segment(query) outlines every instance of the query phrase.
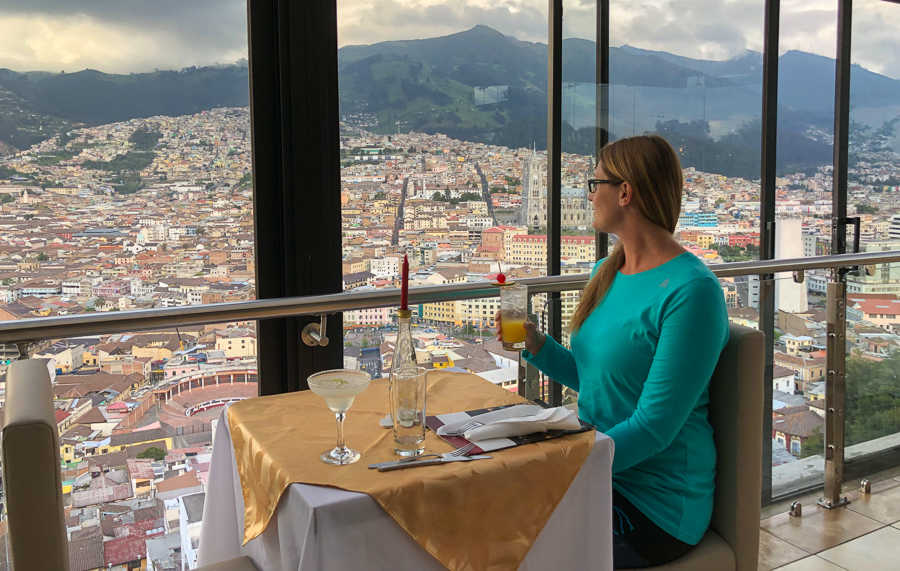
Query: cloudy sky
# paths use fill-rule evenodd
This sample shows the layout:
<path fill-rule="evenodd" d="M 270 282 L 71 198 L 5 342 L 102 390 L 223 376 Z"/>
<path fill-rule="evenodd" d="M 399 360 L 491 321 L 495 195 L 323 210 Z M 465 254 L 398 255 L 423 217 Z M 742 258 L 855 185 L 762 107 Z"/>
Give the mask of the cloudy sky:
<path fill-rule="evenodd" d="M 247 56 L 246 0 L 4 0 L 0 5 L 0 66 L 17 70 L 75 71 L 90 68 L 114 73 L 137 72 L 230 62 Z M 703 59 L 728 59 L 745 49 L 762 50 L 763 0 L 611 0 L 611 44 L 625 44 Z M 340 45 L 440 36 L 484 24 L 521 39 L 546 42 L 548 0 L 338 0 Z M 879 0 L 856 0 L 854 14 L 854 61 L 874 71 L 900 79 L 900 6 Z M 801 49 L 833 57 L 835 52 L 836 0 L 782 0 L 781 50 Z M 565 0 L 564 20 L 566 37 L 593 38 L 595 15 L 593 3 L 587 0 Z"/>

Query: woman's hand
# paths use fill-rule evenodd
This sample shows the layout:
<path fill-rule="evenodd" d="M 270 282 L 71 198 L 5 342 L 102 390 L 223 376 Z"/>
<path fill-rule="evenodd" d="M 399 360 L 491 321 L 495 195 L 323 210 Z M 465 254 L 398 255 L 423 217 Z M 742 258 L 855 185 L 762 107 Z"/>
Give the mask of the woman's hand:
<path fill-rule="evenodd" d="M 532 355 L 536 355 L 541 349 L 545 343 L 546 337 L 542 332 L 538 331 L 535 324 L 526 319 L 523 325 L 526 332 L 525 349 Z M 501 312 L 499 309 L 495 315 L 496 337 L 499 342 L 502 342 L 501 323 Z"/>

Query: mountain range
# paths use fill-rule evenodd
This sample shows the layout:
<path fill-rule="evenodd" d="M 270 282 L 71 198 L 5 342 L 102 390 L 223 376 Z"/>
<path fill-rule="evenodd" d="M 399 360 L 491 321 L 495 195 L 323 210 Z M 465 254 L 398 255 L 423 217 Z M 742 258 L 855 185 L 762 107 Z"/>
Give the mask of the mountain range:
<path fill-rule="evenodd" d="M 483 25 L 443 37 L 342 47 L 338 52 L 341 114 L 346 118 L 361 114 L 378 116 L 376 132 L 419 131 L 516 147 L 546 144 L 547 44 L 522 41 Z M 215 107 L 246 107 L 249 103 L 247 66 L 195 68 L 116 76 L 91 70 L 74 73 L 16 72 L 0 69 L 0 151 L 26 148 L 76 124 L 94 125 L 156 115 L 183 115 Z M 610 130 L 614 137 L 657 131 L 697 138 L 701 147 L 714 143 L 757 146 L 761 108 L 762 54 L 750 50 L 724 61 L 701 60 L 624 45 L 610 50 Z M 829 158 L 831 148 L 823 142 L 833 124 L 834 59 L 791 50 L 779 58 L 779 128 L 795 155 L 782 167 L 809 165 Z M 595 43 L 585 39 L 564 39 L 563 44 L 563 150 L 591 153 L 596 119 Z M 900 113 L 900 81 L 854 66 L 851 77 L 853 119 L 876 127 Z"/>

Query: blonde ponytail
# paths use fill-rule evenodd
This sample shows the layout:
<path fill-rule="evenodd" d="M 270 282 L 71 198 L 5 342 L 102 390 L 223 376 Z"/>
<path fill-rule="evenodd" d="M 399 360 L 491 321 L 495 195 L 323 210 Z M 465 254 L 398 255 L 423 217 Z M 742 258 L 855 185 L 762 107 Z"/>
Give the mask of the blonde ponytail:
<path fill-rule="evenodd" d="M 625 259 L 624 248 L 620 242 L 614 246 L 612 251 L 582 292 L 581 300 L 574 313 L 570 325 L 572 331 L 577 331 L 598 305 L 611 285 Z M 589 304 L 587 300 L 595 300 Z"/>

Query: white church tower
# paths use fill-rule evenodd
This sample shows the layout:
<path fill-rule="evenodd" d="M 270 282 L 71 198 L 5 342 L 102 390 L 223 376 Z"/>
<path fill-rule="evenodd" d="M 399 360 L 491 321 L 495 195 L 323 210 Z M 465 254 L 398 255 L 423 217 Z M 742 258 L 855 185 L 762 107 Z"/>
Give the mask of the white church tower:
<path fill-rule="evenodd" d="M 546 188 L 543 184 L 543 173 L 535 147 L 531 156 L 525 160 L 523 167 L 523 194 L 522 215 L 519 221 L 530 228 L 534 229 L 546 226 Z"/>

